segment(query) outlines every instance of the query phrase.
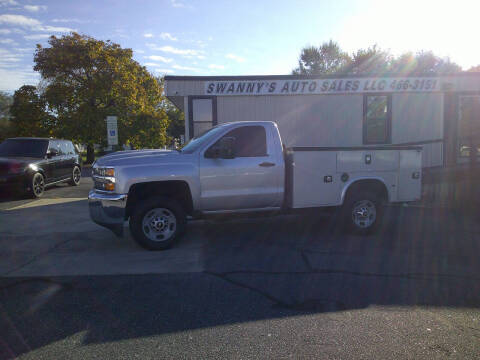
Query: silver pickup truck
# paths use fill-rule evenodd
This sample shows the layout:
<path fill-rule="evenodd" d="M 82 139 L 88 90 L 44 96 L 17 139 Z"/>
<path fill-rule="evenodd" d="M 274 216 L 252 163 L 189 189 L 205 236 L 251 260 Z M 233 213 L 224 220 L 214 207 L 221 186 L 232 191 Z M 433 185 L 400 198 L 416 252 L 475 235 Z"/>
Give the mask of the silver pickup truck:
<path fill-rule="evenodd" d="M 131 232 L 136 241 L 145 248 L 154 250 L 167 249 L 184 232 L 188 218 L 199 218 L 211 214 L 229 214 L 264 211 L 275 212 L 288 212 L 296 209 L 330 207 L 338 206 L 346 228 L 359 233 L 369 233 L 378 228 L 381 222 L 383 205 L 388 202 L 406 202 L 420 199 L 421 190 L 421 148 L 401 146 L 338 147 L 296 147 L 287 149 L 283 146 L 278 128 L 274 122 L 238 122 L 223 124 L 210 129 L 201 136 L 193 139 L 181 151 L 147 150 L 118 152 L 99 158 L 93 165 L 94 188 L 89 194 L 89 209 L 93 221 L 112 230 L 118 235 L 122 235 L 124 222 L 128 220 Z"/>

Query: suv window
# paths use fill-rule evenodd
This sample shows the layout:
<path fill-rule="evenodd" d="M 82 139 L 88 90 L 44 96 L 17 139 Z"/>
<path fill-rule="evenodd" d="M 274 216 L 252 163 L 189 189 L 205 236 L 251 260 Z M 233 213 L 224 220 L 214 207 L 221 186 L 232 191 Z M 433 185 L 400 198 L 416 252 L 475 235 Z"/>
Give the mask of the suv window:
<path fill-rule="evenodd" d="M 73 146 L 71 142 L 69 141 L 61 141 L 61 148 L 63 153 L 69 155 L 75 154 L 74 153 Z"/>
<path fill-rule="evenodd" d="M 235 138 L 235 157 L 259 157 L 267 155 L 266 134 L 265 128 L 262 126 L 242 126 L 227 133 L 222 137 L 231 137 Z"/>
<path fill-rule="evenodd" d="M 50 140 L 48 149 L 50 150 L 53 149 L 57 150 L 59 156 L 64 154 L 62 150 L 60 145 L 60 141 L 56 140 Z"/>

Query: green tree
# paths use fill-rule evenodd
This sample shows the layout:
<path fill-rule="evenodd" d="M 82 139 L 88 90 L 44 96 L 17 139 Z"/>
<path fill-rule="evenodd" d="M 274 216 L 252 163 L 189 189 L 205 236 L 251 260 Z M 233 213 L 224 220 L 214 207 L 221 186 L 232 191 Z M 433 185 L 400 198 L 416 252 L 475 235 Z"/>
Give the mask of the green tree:
<path fill-rule="evenodd" d="M 390 65 L 392 60 L 392 56 L 388 52 L 381 49 L 375 45 L 366 49 L 360 49 L 353 53 L 351 57 L 351 61 L 344 66 L 340 71 L 341 73 L 362 74 L 380 74 L 388 72 L 390 69 Z"/>
<path fill-rule="evenodd" d="M 162 99 L 162 88 L 160 83 L 142 66 L 132 58 L 132 49 L 122 49 L 118 44 L 108 41 L 101 41 L 85 35 L 72 34 L 58 38 L 53 36 L 48 40 L 50 47 L 37 46 L 34 58 L 34 70 L 39 71 L 44 82 L 44 94 L 48 107 L 58 118 L 58 126 L 56 130 L 65 137 L 87 144 L 87 163 L 94 160 L 93 144 L 106 144 L 106 116 L 115 114 L 118 118 L 119 136 L 119 143 L 134 142 L 139 146 L 145 146 L 149 143 L 143 144 L 135 132 L 138 127 L 133 123 L 144 116 L 158 117 L 158 105 Z"/>
<path fill-rule="evenodd" d="M 337 73 L 351 62 L 350 56 L 345 52 L 343 52 L 337 43 L 330 40 L 329 42 L 325 42 L 319 47 L 309 46 L 302 49 L 298 63 L 299 63 L 299 66 L 291 72 L 295 75 L 301 74 L 312 75 L 330 74 Z"/>
<path fill-rule="evenodd" d="M 167 131 L 169 120 L 166 114 L 163 110 L 161 110 L 154 113 L 143 113 L 133 116 L 130 122 L 131 126 L 130 131 L 132 134 L 129 139 L 129 144 L 133 146 L 133 148 L 158 148 L 168 144 Z"/>
<path fill-rule="evenodd" d="M 31 136 L 46 137 L 51 136 L 54 125 L 54 118 L 46 110 L 46 104 L 44 99 L 38 92 L 36 86 L 24 85 L 14 92 L 13 102 L 10 108 L 12 129 L 15 136 Z"/>
<path fill-rule="evenodd" d="M 443 58 L 436 56 L 432 51 L 423 51 L 416 54 L 409 52 L 401 55 L 395 58 L 388 51 L 381 49 L 375 45 L 366 49 L 359 49 L 350 56 L 340 48 L 337 43 L 331 41 L 324 44 L 318 48 L 314 47 L 307 47 L 302 50 L 299 61 L 299 67 L 293 70 L 293 74 L 316 74 L 320 75 L 331 74 L 379 74 L 402 75 L 441 74 L 460 72 L 462 68 L 453 62 L 448 58 Z"/>
<path fill-rule="evenodd" d="M 0 142 L 9 137 L 13 136 L 13 127 L 10 120 L 10 107 L 13 101 L 13 97 L 5 92 L 0 92 Z"/>

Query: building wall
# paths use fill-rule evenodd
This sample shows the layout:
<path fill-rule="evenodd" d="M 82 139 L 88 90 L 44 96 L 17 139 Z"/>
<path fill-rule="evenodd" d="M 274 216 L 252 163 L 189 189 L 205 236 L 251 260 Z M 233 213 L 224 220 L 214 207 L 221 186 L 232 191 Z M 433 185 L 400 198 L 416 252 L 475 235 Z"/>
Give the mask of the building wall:
<path fill-rule="evenodd" d="M 362 146 L 363 95 L 358 95 L 304 95 L 300 96 L 233 96 L 217 98 L 217 106 L 218 122 L 245 121 L 273 121 L 277 123 L 285 145 L 289 147 L 296 146 L 343 146 Z"/>

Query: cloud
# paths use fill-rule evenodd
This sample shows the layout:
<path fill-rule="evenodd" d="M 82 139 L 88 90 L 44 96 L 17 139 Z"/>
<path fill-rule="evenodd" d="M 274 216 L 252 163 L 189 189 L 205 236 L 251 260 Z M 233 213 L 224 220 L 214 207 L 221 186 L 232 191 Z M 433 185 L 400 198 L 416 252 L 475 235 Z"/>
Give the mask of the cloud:
<path fill-rule="evenodd" d="M 166 58 L 161 56 L 155 55 L 149 55 L 151 56 L 146 56 L 146 58 L 151 60 L 164 62 L 165 63 L 169 63 L 173 61 L 174 60 L 170 58 Z"/>
<path fill-rule="evenodd" d="M 17 1 L 13 0 L 0 0 L 0 6 L 12 6 L 19 5 L 19 3 Z"/>
<path fill-rule="evenodd" d="M 9 29 L 0 29 L 0 34 L 3 35 L 10 34 L 11 32 L 11 30 Z"/>
<path fill-rule="evenodd" d="M 72 18 L 57 18 L 50 20 L 55 23 L 86 23 L 90 21 L 86 20 L 83 20 Z"/>
<path fill-rule="evenodd" d="M 171 0 L 171 3 L 172 7 L 177 8 L 185 8 L 188 6 L 182 2 L 178 0 Z"/>
<path fill-rule="evenodd" d="M 24 38 L 27 40 L 40 40 L 49 38 L 52 35 L 44 34 L 33 34 L 29 35 L 24 35 Z"/>
<path fill-rule="evenodd" d="M 213 69 L 223 69 L 226 67 L 222 65 L 210 64 L 208 67 L 208 68 Z"/>
<path fill-rule="evenodd" d="M 0 16 L 0 24 L 15 25 L 25 27 L 29 27 L 31 28 L 41 26 L 41 22 L 35 19 L 27 17 L 22 15 L 4 14 Z"/>
<path fill-rule="evenodd" d="M 6 39 L 0 39 L 0 44 L 16 44 L 18 45 L 14 40 L 9 38 L 4 38 Z"/>
<path fill-rule="evenodd" d="M 0 62 L 3 63 L 19 62 L 22 58 L 23 56 L 19 54 L 16 54 L 6 49 L 0 48 Z"/>
<path fill-rule="evenodd" d="M 24 28 L 28 28 L 32 30 L 38 31 L 59 32 L 70 32 L 75 30 L 67 27 L 58 27 L 46 25 L 43 25 L 39 20 L 21 15 L 5 14 L 0 15 L 0 24 L 19 26 Z"/>
<path fill-rule="evenodd" d="M 162 32 L 160 35 L 161 38 L 165 40 L 177 41 L 178 39 L 170 34 L 171 33 L 166 32 Z"/>
<path fill-rule="evenodd" d="M 154 71 L 161 74 L 165 74 L 174 73 L 174 70 L 170 69 L 163 69 L 157 68 L 155 69 L 154 70 Z"/>
<path fill-rule="evenodd" d="M 230 53 L 225 56 L 228 60 L 229 59 L 239 62 L 245 62 L 245 58 L 239 56 L 231 53 Z"/>
<path fill-rule="evenodd" d="M 0 77 L 2 80 L 0 83 L 0 90 L 3 91 L 12 92 L 22 86 L 27 84 L 30 85 L 37 85 L 39 78 L 39 74 L 34 72 L 33 72 L 31 68 L 26 68 L 4 69 L 0 63 Z"/>
<path fill-rule="evenodd" d="M 170 46 L 164 46 L 160 47 L 156 46 L 151 47 L 155 50 L 157 50 L 161 51 L 178 55 L 189 56 L 198 56 L 204 52 L 196 50 L 192 49 L 181 49 Z"/>
<path fill-rule="evenodd" d="M 153 36 L 153 34 L 151 33 L 146 33 L 142 35 L 146 38 L 152 38 Z"/>
<path fill-rule="evenodd" d="M 198 55 L 197 58 L 201 60 L 205 59 L 206 57 L 203 55 Z"/>
<path fill-rule="evenodd" d="M 143 54 L 146 52 L 144 50 L 138 49 L 133 51 L 136 53 Z"/>
<path fill-rule="evenodd" d="M 174 69 L 181 70 L 191 71 L 195 72 L 199 72 L 200 70 L 200 69 L 192 67 L 178 65 L 176 64 L 172 66 Z"/>
<path fill-rule="evenodd" d="M 31 12 L 39 12 L 41 10 L 45 11 L 47 8 L 47 6 L 43 5 L 26 5 L 25 4 L 24 9 Z"/>

